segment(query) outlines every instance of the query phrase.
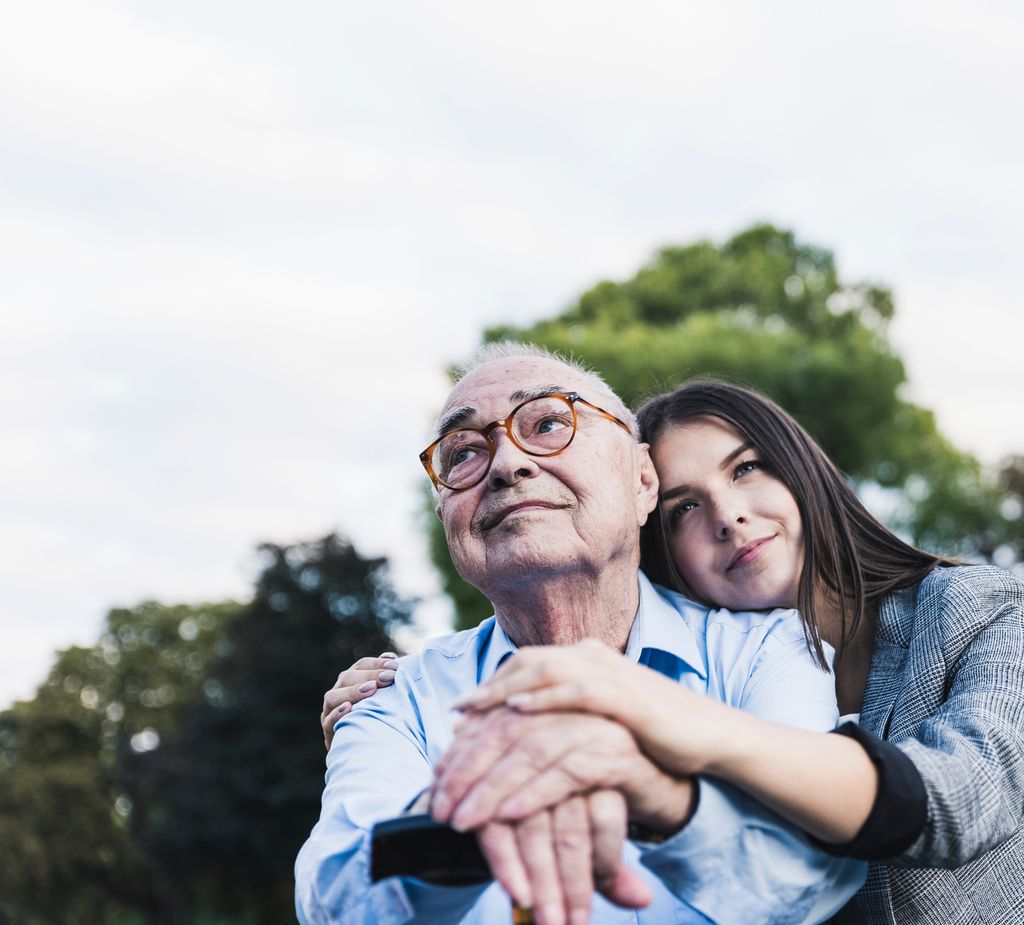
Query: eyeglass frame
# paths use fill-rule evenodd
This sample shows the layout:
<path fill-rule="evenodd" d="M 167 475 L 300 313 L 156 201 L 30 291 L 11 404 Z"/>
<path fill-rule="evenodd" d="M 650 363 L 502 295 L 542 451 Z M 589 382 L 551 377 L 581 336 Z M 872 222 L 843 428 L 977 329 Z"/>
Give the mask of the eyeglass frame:
<path fill-rule="evenodd" d="M 481 428 L 463 427 L 452 428 L 441 435 L 419 454 L 419 458 L 436 491 L 443 487 L 453 492 L 465 491 L 475 487 L 486 478 L 493 464 L 497 449 L 491 434 L 496 428 L 503 427 L 509 440 L 521 451 L 536 458 L 551 458 L 564 452 L 573 442 L 578 431 L 576 403 L 582 403 L 625 430 L 634 439 L 635 434 L 628 424 L 609 412 L 589 401 L 574 391 L 556 391 L 547 394 L 534 396 L 521 402 L 513 408 L 504 420 L 496 420 Z M 512 427 L 512 421 L 519 409 L 540 399 L 557 397 L 566 401 L 572 414 L 572 434 L 566 444 L 558 450 L 548 453 L 538 453 L 523 447 L 515 437 Z M 479 478 L 469 484 L 455 488 L 448 485 L 434 472 L 431 457 L 436 446 L 447 437 L 461 431 L 467 431 L 481 434 L 488 448 L 489 454 L 488 461 Z"/>

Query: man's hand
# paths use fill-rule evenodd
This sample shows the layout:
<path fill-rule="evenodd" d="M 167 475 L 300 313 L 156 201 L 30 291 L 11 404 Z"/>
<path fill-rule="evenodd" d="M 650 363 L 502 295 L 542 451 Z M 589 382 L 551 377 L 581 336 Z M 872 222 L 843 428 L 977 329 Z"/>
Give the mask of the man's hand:
<path fill-rule="evenodd" d="M 653 895 L 641 876 L 621 863 L 621 852 L 627 825 L 625 800 L 614 791 L 599 791 L 584 797 L 571 797 L 552 809 L 539 811 L 514 824 L 490 822 L 479 830 L 477 839 L 495 877 L 519 906 L 532 908 L 538 925 L 585 925 L 589 922 L 592 897 L 595 889 L 612 902 L 627 908 L 639 908 L 648 905 Z"/>
<path fill-rule="evenodd" d="M 570 713 L 525 715 L 501 706 L 484 713 L 468 716 L 457 729 L 454 744 L 437 765 L 431 803 L 434 818 L 463 830 L 475 829 L 494 876 L 520 905 L 533 907 L 539 925 L 577 925 L 588 921 L 592 894 L 595 889 L 614 903 L 633 909 L 650 903 L 651 893 L 641 877 L 620 861 L 628 818 L 667 834 L 681 828 L 692 811 L 693 789 L 691 780 L 676 780 L 662 773 L 641 754 L 629 732 L 609 719 Z"/>
<path fill-rule="evenodd" d="M 434 818 L 461 830 L 476 829 L 491 821 L 515 822 L 574 796 L 601 790 L 616 790 L 625 798 L 630 820 L 667 835 L 681 828 L 692 814 L 694 794 L 692 780 L 669 777 L 643 755 L 629 732 L 616 722 L 604 718 L 574 713 L 521 714 L 506 707 L 497 707 L 485 713 L 469 715 L 457 729 L 454 743 L 438 764 L 431 805 Z"/>
<path fill-rule="evenodd" d="M 371 657 L 361 658 L 348 669 L 340 674 L 335 685 L 325 693 L 320 721 L 324 735 L 325 745 L 329 750 L 334 734 L 334 726 L 339 719 L 347 714 L 353 704 L 372 695 L 377 689 L 392 684 L 399 665 L 396 653 L 386 652 L 375 658 Z"/>

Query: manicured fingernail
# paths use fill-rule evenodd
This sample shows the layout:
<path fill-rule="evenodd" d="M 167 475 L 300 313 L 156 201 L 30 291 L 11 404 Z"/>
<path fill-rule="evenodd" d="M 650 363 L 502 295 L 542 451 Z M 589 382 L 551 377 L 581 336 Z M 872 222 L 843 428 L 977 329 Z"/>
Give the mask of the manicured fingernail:
<path fill-rule="evenodd" d="M 395 659 L 388 659 L 390 660 L 383 661 L 380 667 L 387 669 L 399 669 L 399 662 Z"/>
<path fill-rule="evenodd" d="M 509 695 L 506 699 L 506 704 L 514 709 L 528 708 L 532 702 L 534 698 L 533 694 L 529 692 L 520 692 Z"/>
<path fill-rule="evenodd" d="M 357 688 L 358 692 L 362 693 L 366 693 L 373 690 L 376 686 L 375 681 L 371 680 L 365 682 Z"/>
<path fill-rule="evenodd" d="M 394 680 L 396 673 L 394 670 L 383 670 L 378 675 L 378 683 L 389 683 Z"/>
<path fill-rule="evenodd" d="M 471 706 L 480 699 L 480 694 L 476 691 L 469 691 L 455 698 L 452 702 L 452 709 L 461 710 Z"/>
<path fill-rule="evenodd" d="M 384 652 L 378 657 L 382 660 L 389 659 L 397 659 L 398 657 L 396 653 L 392 652 Z"/>
<path fill-rule="evenodd" d="M 337 709 L 338 715 L 341 716 L 348 712 L 351 707 L 351 702 L 343 702 Z"/>

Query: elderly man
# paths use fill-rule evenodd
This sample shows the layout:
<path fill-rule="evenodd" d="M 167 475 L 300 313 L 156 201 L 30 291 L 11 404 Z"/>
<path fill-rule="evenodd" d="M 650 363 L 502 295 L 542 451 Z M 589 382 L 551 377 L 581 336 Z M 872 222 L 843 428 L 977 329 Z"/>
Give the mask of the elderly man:
<path fill-rule="evenodd" d="M 831 678 L 810 662 L 797 620 L 740 622 L 756 638 L 739 653 L 707 650 L 708 612 L 677 596 L 660 594 L 639 571 L 639 530 L 657 503 L 657 478 L 627 409 L 596 375 L 532 348 L 506 346 L 484 351 L 454 387 L 440 415 L 436 441 L 420 456 L 438 491 L 437 509 L 458 572 L 489 597 L 496 615 L 476 628 L 432 642 L 418 655 L 404 659 L 395 683 L 344 715 L 330 749 L 322 815 L 297 860 L 297 912 L 302 923 L 503 923 L 509 921 L 509 893 L 535 907 L 540 922 L 586 921 L 594 883 L 600 890 L 589 920 L 596 923 L 817 922 L 834 912 L 861 885 L 863 866 L 819 855 L 804 838 L 749 800 L 714 782 L 673 779 L 649 762 L 623 727 L 598 717 L 561 715 L 553 732 L 594 758 L 586 792 L 515 824 L 492 821 L 473 827 L 501 885 L 453 889 L 401 877 L 371 886 L 368 879 L 369 830 L 375 822 L 401 814 L 430 787 L 446 753 L 479 747 L 453 729 L 452 703 L 485 680 L 521 645 L 563 645 L 593 638 L 704 693 L 756 689 L 760 695 L 734 705 L 808 728 L 830 729 L 836 718 Z M 763 647 L 757 634 L 789 634 L 781 646 Z M 644 834 L 623 844 L 626 816 Z M 438 795 L 432 812 L 445 820 L 450 810 Z M 784 678 L 786 696 L 772 694 L 772 677 Z M 760 684 L 743 685 L 756 661 Z M 494 737 L 480 737 L 480 748 L 493 747 Z"/>

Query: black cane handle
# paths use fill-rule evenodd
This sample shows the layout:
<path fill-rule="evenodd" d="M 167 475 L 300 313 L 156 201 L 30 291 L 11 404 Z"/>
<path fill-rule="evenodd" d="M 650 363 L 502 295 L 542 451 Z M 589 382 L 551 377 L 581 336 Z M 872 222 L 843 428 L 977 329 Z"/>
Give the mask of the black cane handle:
<path fill-rule="evenodd" d="M 370 875 L 372 883 L 393 876 L 410 876 L 432 884 L 446 886 L 464 886 L 485 883 L 493 878 L 473 832 L 462 833 L 434 821 L 428 813 L 400 817 L 375 824 L 372 831 Z M 532 911 L 513 904 L 513 925 L 533 925 Z"/>

